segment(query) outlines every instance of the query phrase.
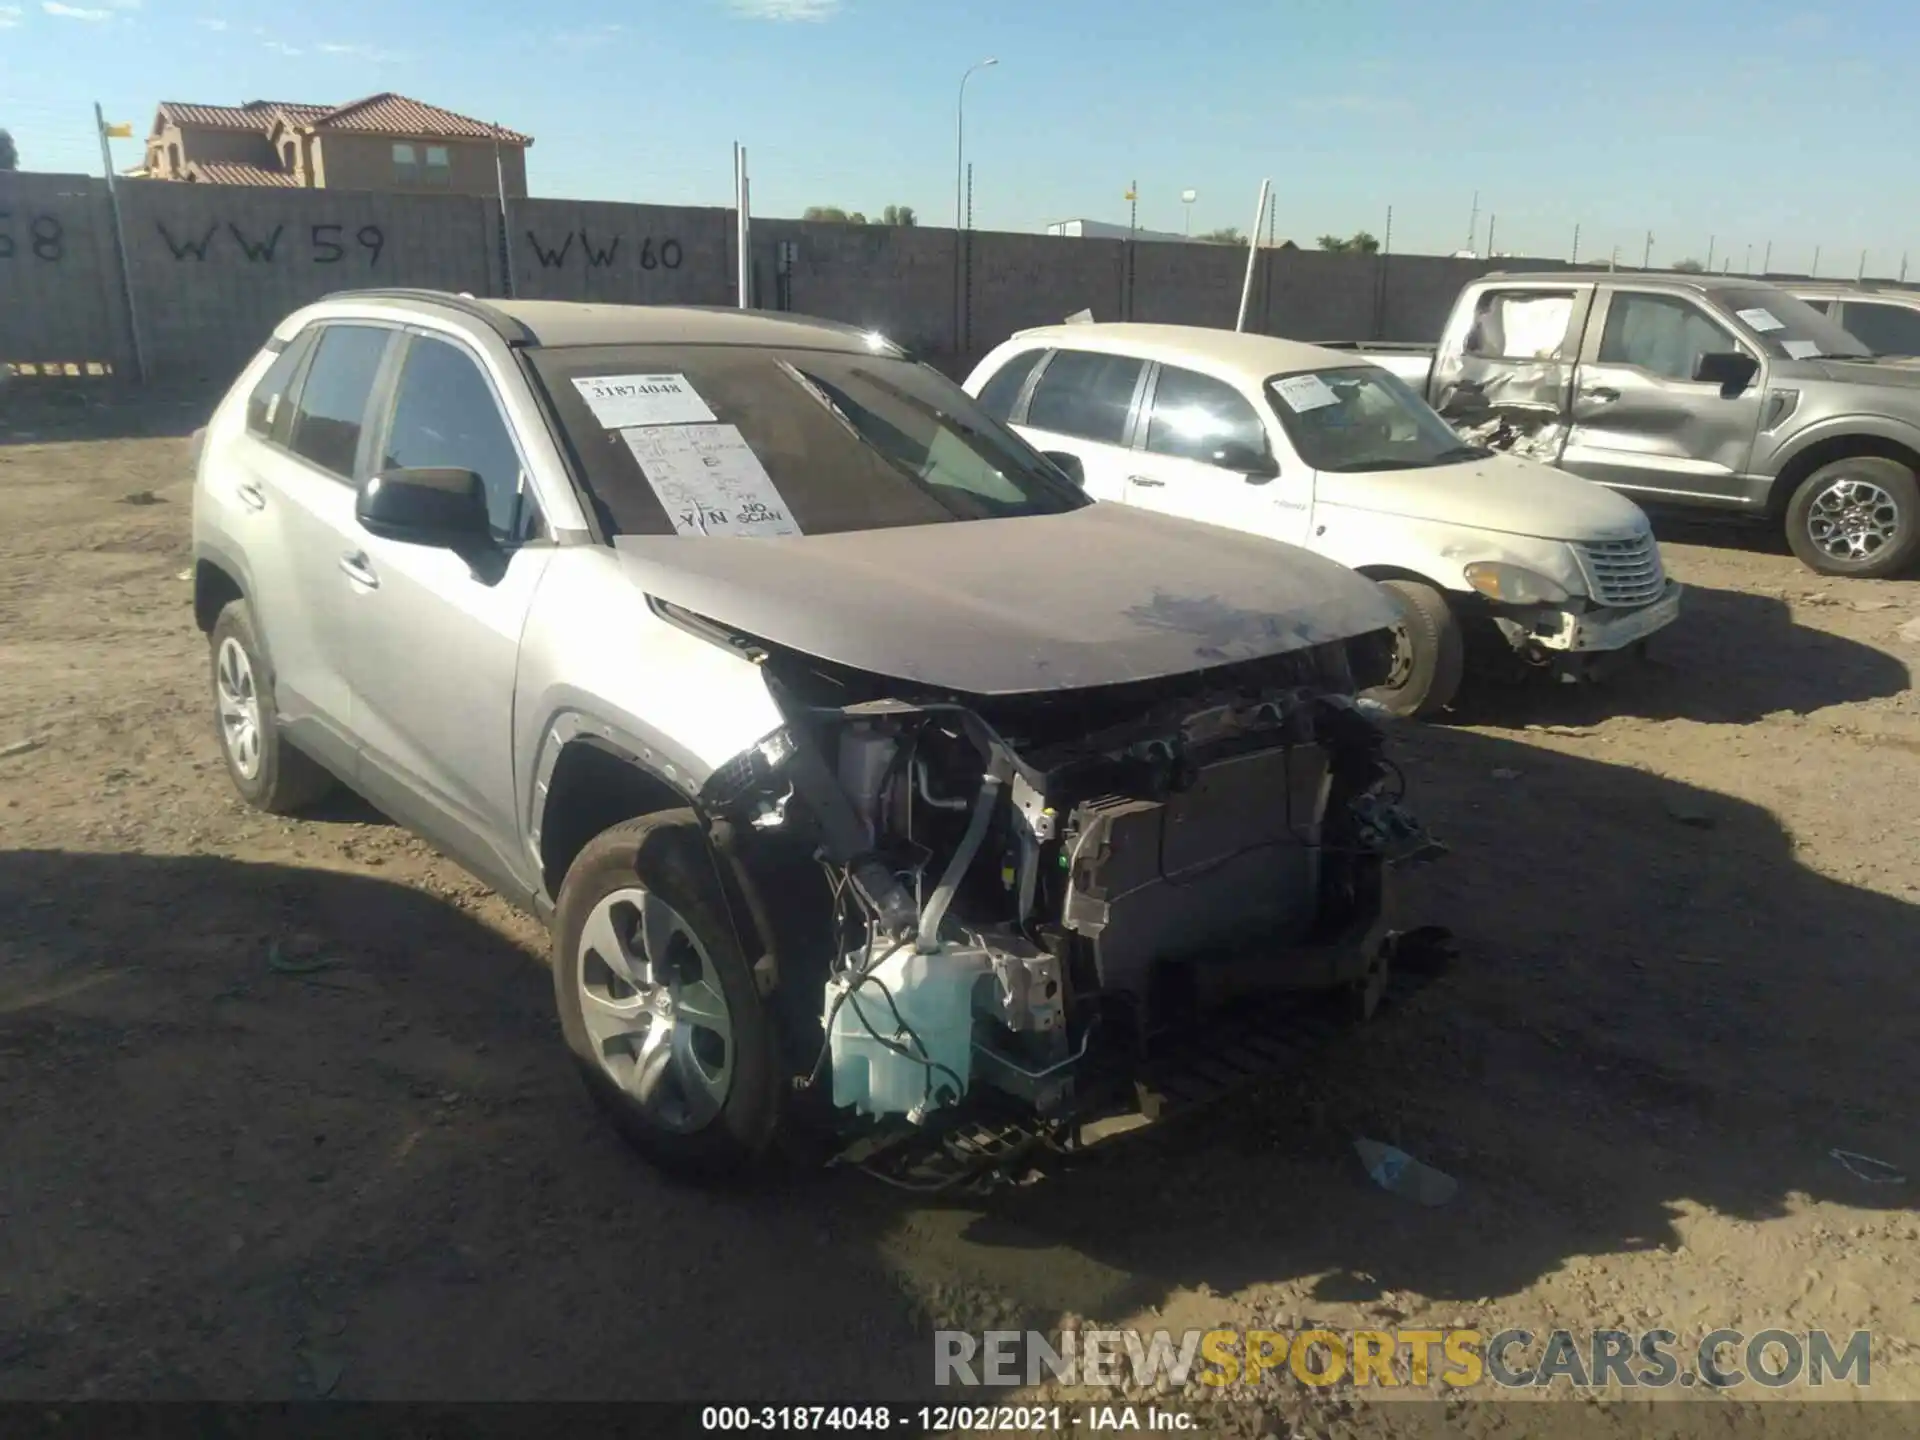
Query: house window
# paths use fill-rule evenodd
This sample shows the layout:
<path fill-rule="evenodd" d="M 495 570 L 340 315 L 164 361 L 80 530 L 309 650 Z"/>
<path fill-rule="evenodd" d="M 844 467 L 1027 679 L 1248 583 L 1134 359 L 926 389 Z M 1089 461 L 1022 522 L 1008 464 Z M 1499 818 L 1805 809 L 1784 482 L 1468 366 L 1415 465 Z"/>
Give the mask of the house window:
<path fill-rule="evenodd" d="M 425 146 L 425 180 L 428 185 L 444 187 L 450 185 L 451 175 L 449 151 L 446 146 Z"/>
<path fill-rule="evenodd" d="M 286 169 L 291 173 L 296 167 L 296 148 L 293 140 L 289 139 L 282 142 L 282 160 Z"/>
<path fill-rule="evenodd" d="M 169 174 L 176 177 L 181 171 L 181 153 L 179 143 L 170 143 L 167 148 L 169 164 Z"/>
<path fill-rule="evenodd" d="M 419 163 L 416 147 L 409 143 L 395 143 L 392 147 L 394 178 L 397 184 L 406 185 L 418 183 L 419 177 Z"/>

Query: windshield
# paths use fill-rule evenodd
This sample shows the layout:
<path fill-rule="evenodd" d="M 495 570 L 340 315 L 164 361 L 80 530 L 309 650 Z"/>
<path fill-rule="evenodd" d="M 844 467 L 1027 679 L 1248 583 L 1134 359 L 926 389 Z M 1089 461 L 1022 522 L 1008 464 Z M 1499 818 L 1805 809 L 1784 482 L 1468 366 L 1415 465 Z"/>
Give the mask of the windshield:
<path fill-rule="evenodd" d="M 1483 457 L 1491 452 L 1468 444 L 1400 378 L 1371 364 L 1275 377 L 1266 382 L 1268 397 L 1301 458 L 1316 471 L 1345 472 L 1421 468 Z"/>
<path fill-rule="evenodd" d="M 1796 297 L 1769 287 L 1717 288 L 1709 294 L 1771 358 L 1806 359 L 1821 356 L 1864 358 L 1872 354 L 1860 341 L 1829 316 Z"/>
<path fill-rule="evenodd" d="M 586 488 L 608 535 L 818 534 L 1064 512 L 1092 503 L 1065 475 L 983 411 L 959 387 L 924 366 L 886 356 L 719 345 L 572 346 L 529 353 L 584 477 Z"/>

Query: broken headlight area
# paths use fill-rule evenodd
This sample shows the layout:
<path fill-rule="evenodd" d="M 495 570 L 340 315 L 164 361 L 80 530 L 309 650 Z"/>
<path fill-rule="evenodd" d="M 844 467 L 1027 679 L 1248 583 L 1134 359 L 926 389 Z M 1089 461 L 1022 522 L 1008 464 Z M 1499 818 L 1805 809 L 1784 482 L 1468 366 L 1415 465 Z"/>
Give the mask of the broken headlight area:
<path fill-rule="evenodd" d="M 897 695 L 889 681 L 788 655 L 770 656 L 767 673 L 789 721 L 778 743 L 759 746 L 710 782 L 702 801 L 819 863 L 825 916 L 803 926 L 822 963 L 795 968 L 798 945 L 781 936 L 782 976 L 811 974 L 805 1005 L 819 1056 L 812 1079 L 847 1121 L 926 1120 L 939 1113 L 987 1107 L 1065 1123 L 1110 1106 L 1144 1058 L 1168 1038 L 1202 1034 L 1223 1005 L 1250 994 L 1331 989 L 1363 980 L 1387 945 L 1385 895 L 1392 867 L 1437 851 L 1403 804 L 1404 779 L 1385 756 L 1382 733 L 1351 699 L 1376 662 L 1367 643 L 1346 642 L 1163 680 L 1091 690 L 1008 696 Z"/>

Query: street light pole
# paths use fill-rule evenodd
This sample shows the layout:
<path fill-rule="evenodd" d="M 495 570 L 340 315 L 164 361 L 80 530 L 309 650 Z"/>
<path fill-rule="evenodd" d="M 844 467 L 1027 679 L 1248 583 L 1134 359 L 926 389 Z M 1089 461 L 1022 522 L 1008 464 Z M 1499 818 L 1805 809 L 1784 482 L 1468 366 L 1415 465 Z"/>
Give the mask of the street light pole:
<path fill-rule="evenodd" d="M 997 65 L 997 58 L 987 58 L 970 67 L 963 75 L 959 88 L 956 112 L 956 186 L 955 227 L 956 233 L 963 228 L 964 194 L 964 100 L 966 85 L 972 74 L 981 69 Z"/>

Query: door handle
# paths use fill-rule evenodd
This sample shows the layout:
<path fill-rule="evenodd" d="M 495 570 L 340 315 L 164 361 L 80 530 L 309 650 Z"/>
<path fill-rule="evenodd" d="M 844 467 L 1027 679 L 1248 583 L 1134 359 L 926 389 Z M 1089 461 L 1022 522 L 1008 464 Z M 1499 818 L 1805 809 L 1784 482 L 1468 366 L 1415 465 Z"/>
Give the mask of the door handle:
<path fill-rule="evenodd" d="M 237 484 L 236 489 L 237 496 L 250 508 L 257 511 L 265 509 L 266 499 L 263 491 L 257 482 L 247 481 Z"/>
<path fill-rule="evenodd" d="M 1145 487 L 1164 488 L 1165 481 L 1150 477 L 1139 475 L 1129 475 L 1128 483 Z"/>
<path fill-rule="evenodd" d="M 1621 398 L 1621 392 L 1615 388 L 1607 386 L 1596 386 L 1584 388 L 1579 392 L 1582 398 L 1588 398 L 1603 403 L 1611 403 Z"/>
<path fill-rule="evenodd" d="M 339 562 L 339 569 L 357 584 L 369 589 L 378 589 L 379 583 L 377 575 L 373 570 L 364 552 L 351 552 L 342 556 Z"/>

